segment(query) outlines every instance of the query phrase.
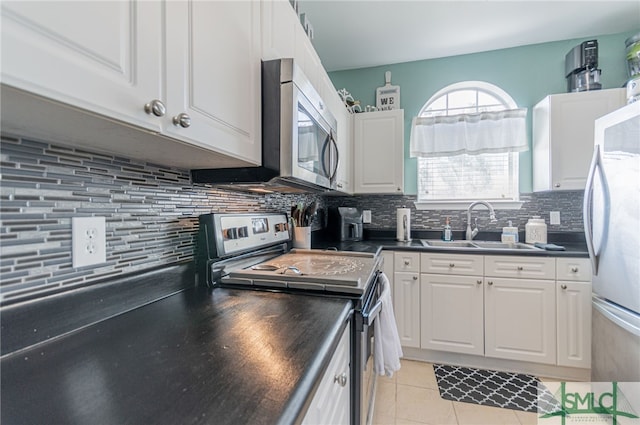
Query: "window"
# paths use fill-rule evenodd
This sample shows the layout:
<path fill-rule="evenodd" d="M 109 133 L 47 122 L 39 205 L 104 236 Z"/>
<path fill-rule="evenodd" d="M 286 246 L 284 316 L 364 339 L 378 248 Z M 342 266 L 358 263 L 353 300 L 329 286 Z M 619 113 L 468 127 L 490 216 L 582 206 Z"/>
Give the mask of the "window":
<path fill-rule="evenodd" d="M 465 208 L 472 200 L 507 201 L 518 201 L 518 152 L 509 152 L 469 154 L 463 153 L 450 153 L 436 156 L 418 157 L 418 201 L 419 207 L 425 207 L 429 203 L 463 203 Z M 511 97 L 500 88 L 484 82 L 470 81 L 448 86 L 437 93 L 428 101 L 419 113 L 419 117 L 439 117 L 497 111 L 516 110 L 517 106 Z"/>

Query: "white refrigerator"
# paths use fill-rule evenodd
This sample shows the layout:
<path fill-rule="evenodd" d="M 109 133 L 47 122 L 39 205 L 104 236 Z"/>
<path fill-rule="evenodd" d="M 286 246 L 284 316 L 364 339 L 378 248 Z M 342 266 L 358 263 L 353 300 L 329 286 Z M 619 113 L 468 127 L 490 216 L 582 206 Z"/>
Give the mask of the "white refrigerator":
<path fill-rule="evenodd" d="M 640 381 L 640 102 L 635 102 L 596 120 L 594 153 L 586 185 L 583 209 L 586 239 L 593 270 L 592 349 L 592 382 L 628 381 Z"/>

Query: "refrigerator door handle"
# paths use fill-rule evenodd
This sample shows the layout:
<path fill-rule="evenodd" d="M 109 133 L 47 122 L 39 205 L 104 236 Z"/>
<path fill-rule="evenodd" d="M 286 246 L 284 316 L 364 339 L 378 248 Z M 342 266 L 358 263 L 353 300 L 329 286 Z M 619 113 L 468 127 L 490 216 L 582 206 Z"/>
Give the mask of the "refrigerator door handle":
<path fill-rule="evenodd" d="M 598 170 L 601 174 L 601 163 L 600 146 L 595 144 L 594 152 L 587 178 L 583 203 L 583 218 L 587 248 L 592 266 L 593 275 L 597 276 L 598 272 L 598 256 L 595 250 L 593 239 L 592 209 L 591 208 L 593 196 L 593 189 L 596 173 Z"/>

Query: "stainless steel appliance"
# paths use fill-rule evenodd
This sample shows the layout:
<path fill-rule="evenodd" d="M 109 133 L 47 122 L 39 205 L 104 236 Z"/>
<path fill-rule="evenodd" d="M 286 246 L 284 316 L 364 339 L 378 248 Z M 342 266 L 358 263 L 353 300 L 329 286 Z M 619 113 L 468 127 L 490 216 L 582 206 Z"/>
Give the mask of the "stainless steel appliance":
<path fill-rule="evenodd" d="M 373 366 L 374 329 L 381 307 L 379 278 L 382 267 L 382 256 L 369 253 L 328 250 L 289 250 L 289 230 L 286 214 L 204 214 L 199 217 L 199 229 L 197 257 L 198 280 L 210 286 L 229 286 L 260 290 L 273 290 L 349 299 L 353 304 L 354 316 L 351 322 L 351 414 L 352 424 L 372 423 L 375 395 L 376 377 Z"/>
<path fill-rule="evenodd" d="M 601 71 L 598 67 L 598 44 L 597 40 L 590 40 L 584 42 L 570 50 L 565 57 L 565 76 L 567 79 L 567 92 L 577 92 L 601 89 L 600 77 Z"/>
<path fill-rule="evenodd" d="M 354 207 L 337 207 L 329 210 L 329 225 L 333 230 L 335 237 L 341 241 L 361 241 L 363 237 L 363 218 L 362 211 Z"/>
<path fill-rule="evenodd" d="M 192 170 L 192 181 L 200 183 L 210 183 L 219 186 L 228 186 L 236 190 L 256 191 L 301 192 L 332 190 L 336 188 L 336 173 L 338 168 L 339 154 L 336 138 L 337 132 L 337 122 L 320 96 L 292 59 L 281 59 L 262 62 L 262 163 L 261 167 Z"/>
<path fill-rule="evenodd" d="M 640 184 L 640 103 L 635 102 L 596 120 L 594 155 L 587 182 L 584 201 L 584 224 L 589 254 L 592 262 L 593 274 L 592 381 L 640 381 Z"/>

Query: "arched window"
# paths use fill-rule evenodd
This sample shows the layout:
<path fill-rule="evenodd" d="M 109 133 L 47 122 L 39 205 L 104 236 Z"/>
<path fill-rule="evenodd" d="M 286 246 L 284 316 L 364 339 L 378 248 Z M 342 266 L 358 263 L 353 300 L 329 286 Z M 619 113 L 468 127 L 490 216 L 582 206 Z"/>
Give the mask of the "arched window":
<path fill-rule="evenodd" d="M 518 152 L 502 152 L 500 153 L 480 153 L 476 154 L 454 153 L 448 155 L 418 157 L 418 202 L 428 203 L 439 202 L 464 202 L 477 200 L 502 201 L 519 201 L 518 180 Z M 508 94 L 498 87 L 485 82 L 475 81 L 466 81 L 445 87 L 429 99 L 419 113 L 419 117 L 439 117 L 518 109 L 516 103 Z"/>

